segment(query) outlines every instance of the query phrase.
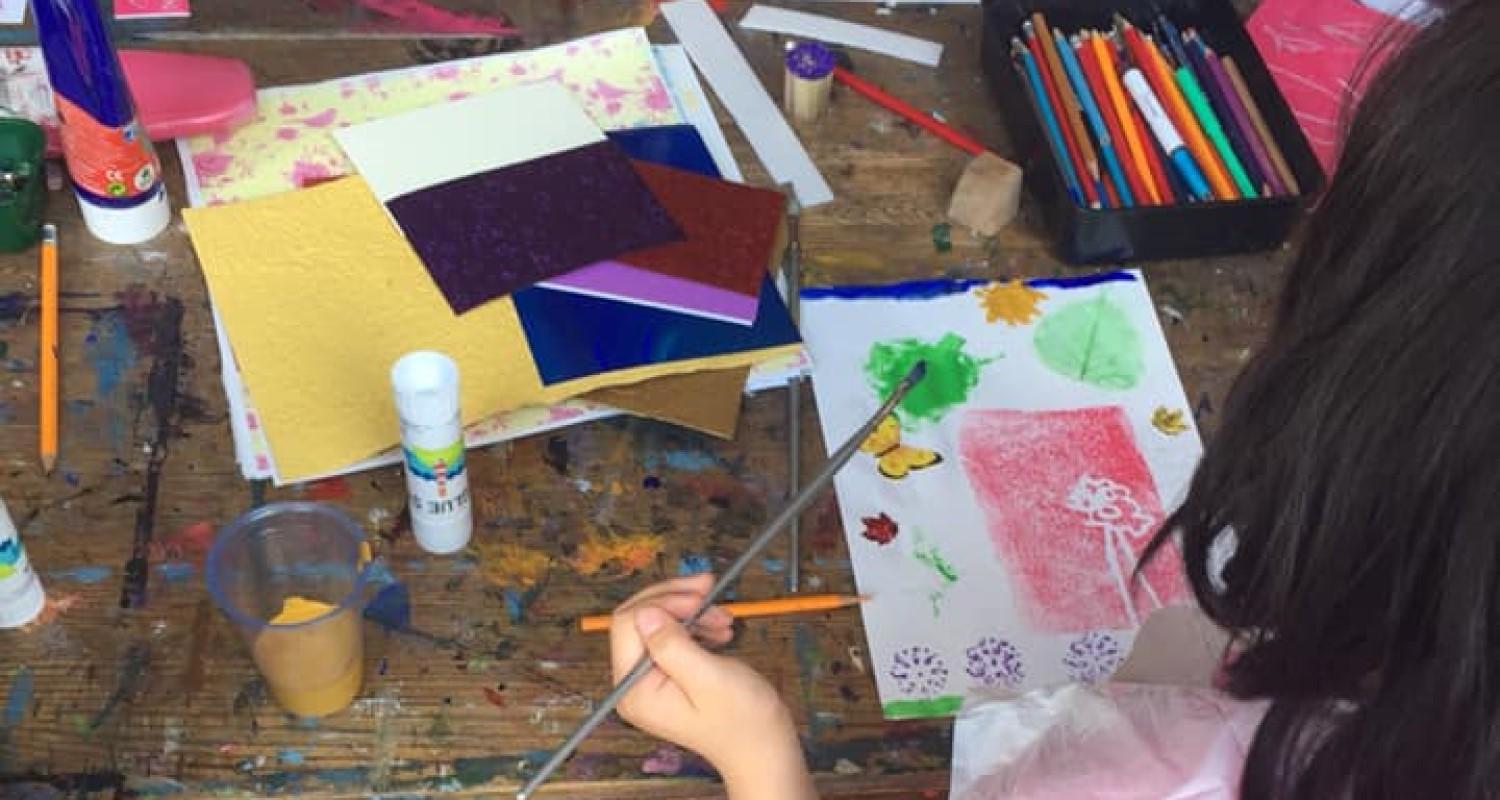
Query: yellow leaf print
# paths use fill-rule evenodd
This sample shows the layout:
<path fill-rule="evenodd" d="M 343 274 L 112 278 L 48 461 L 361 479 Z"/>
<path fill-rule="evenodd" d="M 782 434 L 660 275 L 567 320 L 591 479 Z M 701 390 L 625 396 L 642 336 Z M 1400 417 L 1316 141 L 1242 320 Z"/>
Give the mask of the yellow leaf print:
<path fill-rule="evenodd" d="M 1151 418 L 1152 425 L 1159 431 L 1168 436 L 1175 436 L 1187 431 L 1189 427 L 1185 421 L 1185 412 L 1180 409 L 1169 409 L 1163 406 L 1158 406 L 1154 411 Z"/>
<path fill-rule="evenodd" d="M 1021 280 L 995 281 L 976 290 L 981 306 L 985 311 L 987 323 L 993 323 L 1002 320 L 1011 326 L 1026 325 L 1042 315 L 1038 304 L 1048 296 L 1044 292 L 1034 289 Z"/>

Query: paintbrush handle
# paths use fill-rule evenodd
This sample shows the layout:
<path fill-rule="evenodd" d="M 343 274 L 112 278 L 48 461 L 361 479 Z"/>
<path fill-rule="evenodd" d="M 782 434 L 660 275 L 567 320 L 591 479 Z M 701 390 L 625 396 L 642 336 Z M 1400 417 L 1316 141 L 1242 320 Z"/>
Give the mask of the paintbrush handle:
<path fill-rule="evenodd" d="M 913 387 L 924 378 L 928 367 L 925 361 L 918 361 L 871 417 L 831 456 L 822 469 L 781 511 L 757 536 L 710 589 L 698 609 L 684 624 L 691 625 L 706 612 L 788 523 L 802 513 L 831 481 L 836 473 L 851 459 L 880 423 L 890 414 Z M 601 700 L 590 714 L 516 795 L 517 800 L 526 800 L 551 777 L 578 747 L 614 710 L 620 701 L 654 666 L 649 654 L 645 654 L 607 696 Z"/>
<path fill-rule="evenodd" d="M 802 613 L 812 613 L 832 610 L 860 604 L 863 598 L 855 595 L 826 594 L 726 603 L 719 606 L 737 619 L 741 619 Z M 599 614 L 582 617 L 579 621 L 579 631 L 586 633 L 604 632 L 610 629 L 613 619 L 613 614 Z"/>

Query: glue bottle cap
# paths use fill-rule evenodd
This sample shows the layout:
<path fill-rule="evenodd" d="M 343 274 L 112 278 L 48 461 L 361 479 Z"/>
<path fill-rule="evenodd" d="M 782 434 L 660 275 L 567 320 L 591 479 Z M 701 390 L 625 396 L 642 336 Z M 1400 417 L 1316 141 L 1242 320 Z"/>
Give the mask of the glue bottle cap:
<path fill-rule="evenodd" d="M 459 373 L 455 362 L 444 354 L 434 351 L 415 351 L 402 356 L 392 367 L 391 374 L 398 414 L 405 423 L 420 425 L 440 425 L 454 421 L 459 411 Z"/>

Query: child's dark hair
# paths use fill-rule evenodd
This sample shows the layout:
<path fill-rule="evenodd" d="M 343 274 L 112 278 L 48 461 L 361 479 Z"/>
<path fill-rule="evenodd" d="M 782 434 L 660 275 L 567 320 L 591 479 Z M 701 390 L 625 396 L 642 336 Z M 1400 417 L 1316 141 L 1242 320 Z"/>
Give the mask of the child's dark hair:
<path fill-rule="evenodd" d="M 1272 699 L 1243 771 L 1243 798 L 1500 798 L 1500 2 L 1474 0 L 1449 4 L 1444 17 L 1410 39 L 1373 79 L 1350 124 L 1340 162 L 1291 263 L 1271 334 L 1235 383 L 1185 502 L 1154 540 L 1148 558 L 1179 533 L 1188 577 L 1206 614 L 1236 635 L 1226 686 L 1236 695 Z"/>

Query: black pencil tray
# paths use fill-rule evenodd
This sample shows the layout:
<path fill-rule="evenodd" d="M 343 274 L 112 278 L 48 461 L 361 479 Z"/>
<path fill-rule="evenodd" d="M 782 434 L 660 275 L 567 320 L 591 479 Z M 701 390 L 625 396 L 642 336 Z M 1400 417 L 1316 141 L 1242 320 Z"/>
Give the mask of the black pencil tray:
<path fill-rule="evenodd" d="M 1025 184 L 1041 207 L 1047 228 L 1060 258 L 1072 265 L 1201 257 L 1261 251 L 1281 245 L 1309 202 L 1321 191 L 1325 179 L 1317 159 L 1256 48 L 1228 0 L 987 0 L 984 6 L 984 28 L 981 55 L 988 82 L 999 105 L 1017 157 L 1025 172 Z M 1116 12 L 1148 31 L 1158 13 L 1163 13 L 1181 29 L 1197 28 L 1218 54 L 1232 56 L 1302 190 L 1299 195 L 1119 209 L 1087 209 L 1074 204 L 1011 55 L 1011 38 L 1021 34 L 1023 21 L 1041 10 L 1050 26 L 1069 35 L 1086 28 L 1110 29 Z"/>

